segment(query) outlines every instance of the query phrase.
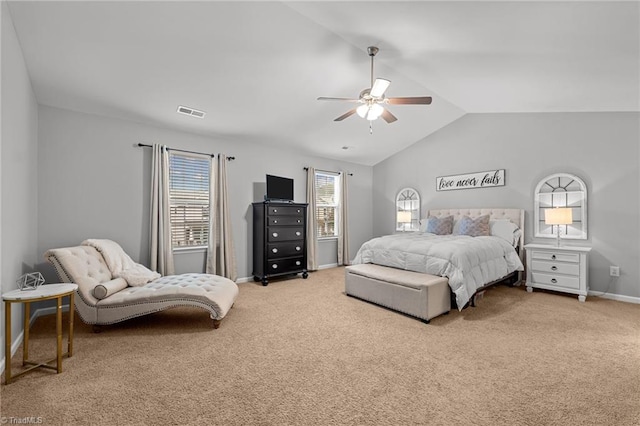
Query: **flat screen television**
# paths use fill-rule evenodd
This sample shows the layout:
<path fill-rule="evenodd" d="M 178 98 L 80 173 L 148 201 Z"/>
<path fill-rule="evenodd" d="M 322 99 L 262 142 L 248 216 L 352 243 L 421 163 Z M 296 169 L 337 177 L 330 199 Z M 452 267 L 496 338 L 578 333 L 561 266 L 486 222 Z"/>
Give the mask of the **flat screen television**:
<path fill-rule="evenodd" d="M 294 179 L 270 175 L 266 175 L 266 200 L 272 200 L 293 201 L 294 195 Z"/>

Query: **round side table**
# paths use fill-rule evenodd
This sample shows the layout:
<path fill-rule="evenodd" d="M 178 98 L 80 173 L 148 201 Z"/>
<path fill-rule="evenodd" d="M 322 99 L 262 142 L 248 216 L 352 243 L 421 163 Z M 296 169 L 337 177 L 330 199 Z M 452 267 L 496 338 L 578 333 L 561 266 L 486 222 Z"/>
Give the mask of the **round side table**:
<path fill-rule="evenodd" d="M 37 368 L 46 368 L 56 370 L 58 374 L 62 372 L 62 356 L 72 357 L 73 350 L 74 294 L 77 288 L 77 284 L 45 284 L 34 290 L 14 290 L 3 294 L 2 298 L 5 304 L 5 384 L 10 384 L 12 380 Z M 42 364 L 28 360 L 29 340 L 30 302 L 57 299 L 56 316 L 57 346 L 57 357 Z M 24 303 L 24 309 L 23 366 L 30 366 L 12 377 L 11 370 L 11 306 L 15 303 Z M 62 354 L 62 298 L 69 296 L 69 322 L 68 349 L 67 353 Z M 49 365 L 56 360 L 56 365 Z"/>

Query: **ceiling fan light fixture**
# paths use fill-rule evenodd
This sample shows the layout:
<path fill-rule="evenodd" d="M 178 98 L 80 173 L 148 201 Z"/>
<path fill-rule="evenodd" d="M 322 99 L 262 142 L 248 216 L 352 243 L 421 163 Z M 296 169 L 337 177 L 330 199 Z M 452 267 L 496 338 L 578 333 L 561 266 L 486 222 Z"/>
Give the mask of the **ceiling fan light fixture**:
<path fill-rule="evenodd" d="M 356 108 L 357 115 L 358 114 L 361 118 L 365 118 L 368 114 L 369 110 L 369 105 L 365 104 L 363 104 Z"/>
<path fill-rule="evenodd" d="M 371 116 L 376 117 L 372 119 L 376 119 L 380 117 L 384 111 L 384 108 L 380 105 L 377 103 L 375 103 L 371 105 L 368 116 Z"/>
<path fill-rule="evenodd" d="M 380 117 L 384 111 L 384 108 L 380 105 L 376 103 L 370 104 L 364 104 L 360 106 L 356 109 L 357 114 L 362 118 L 364 118 L 370 121 L 374 121 Z"/>

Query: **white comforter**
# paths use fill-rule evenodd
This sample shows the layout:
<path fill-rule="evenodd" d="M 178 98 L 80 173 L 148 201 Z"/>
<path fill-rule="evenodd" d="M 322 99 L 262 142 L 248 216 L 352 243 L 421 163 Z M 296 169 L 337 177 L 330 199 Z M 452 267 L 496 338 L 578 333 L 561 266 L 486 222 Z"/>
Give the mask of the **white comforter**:
<path fill-rule="evenodd" d="M 437 235 L 425 233 L 408 233 L 391 235 L 375 238 L 363 244 L 353 262 L 354 264 L 371 263 L 440 276 L 448 277 L 450 287 L 455 294 L 458 307 L 462 309 L 479 288 L 491 282 L 504 277 L 514 271 L 523 271 L 524 267 L 514 248 L 502 238 L 492 236 L 474 237 L 459 235 Z"/>

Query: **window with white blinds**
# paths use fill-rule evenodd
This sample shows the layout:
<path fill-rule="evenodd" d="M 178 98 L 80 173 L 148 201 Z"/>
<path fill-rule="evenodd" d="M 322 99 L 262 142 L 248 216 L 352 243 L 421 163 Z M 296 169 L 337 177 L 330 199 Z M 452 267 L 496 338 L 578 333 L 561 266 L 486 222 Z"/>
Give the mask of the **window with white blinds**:
<path fill-rule="evenodd" d="M 317 234 L 318 238 L 334 237 L 338 236 L 339 204 L 340 198 L 339 190 L 340 186 L 339 181 L 340 177 L 338 174 L 334 174 L 323 172 L 315 172 L 315 178 L 316 200 L 316 216 L 317 220 L 316 224 Z"/>
<path fill-rule="evenodd" d="M 206 247 L 208 243 L 209 231 L 209 200 L 210 158 L 174 153 L 170 153 L 169 160 L 169 195 L 172 244 L 173 249 L 181 248 Z"/>

